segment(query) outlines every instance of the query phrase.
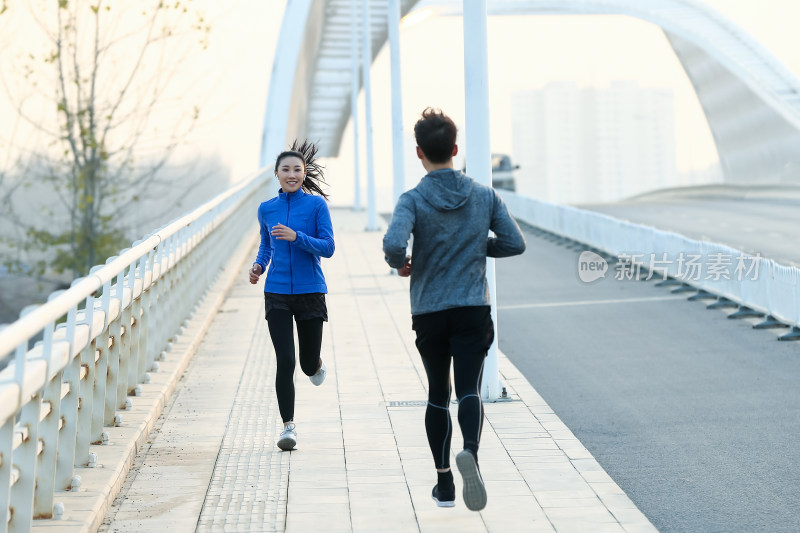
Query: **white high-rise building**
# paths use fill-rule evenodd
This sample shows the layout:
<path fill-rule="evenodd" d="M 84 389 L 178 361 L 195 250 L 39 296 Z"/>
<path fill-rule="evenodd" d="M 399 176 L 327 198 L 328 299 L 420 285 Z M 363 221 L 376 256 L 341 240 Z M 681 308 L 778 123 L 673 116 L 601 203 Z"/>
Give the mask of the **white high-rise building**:
<path fill-rule="evenodd" d="M 640 88 L 636 82 L 614 82 L 609 88 L 580 88 L 572 82 L 551 83 L 541 89 L 521 91 L 512 95 L 513 158 L 520 168 L 517 172 L 517 189 L 519 193 L 557 203 L 572 204 L 614 201 L 652 190 L 679 185 L 675 161 L 675 138 L 673 96 L 671 89 Z"/>

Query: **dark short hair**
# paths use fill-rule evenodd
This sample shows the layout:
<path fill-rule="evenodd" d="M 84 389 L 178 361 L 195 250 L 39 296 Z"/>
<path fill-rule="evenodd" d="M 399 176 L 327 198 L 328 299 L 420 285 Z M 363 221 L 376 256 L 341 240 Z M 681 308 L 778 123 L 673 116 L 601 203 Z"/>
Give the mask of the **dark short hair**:
<path fill-rule="evenodd" d="M 456 144 L 457 128 L 452 119 L 446 115 L 439 109 L 428 107 L 422 113 L 422 117 L 415 123 L 414 132 L 417 144 L 429 161 L 435 163 L 443 163 L 452 158 L 453 150 Z"/>

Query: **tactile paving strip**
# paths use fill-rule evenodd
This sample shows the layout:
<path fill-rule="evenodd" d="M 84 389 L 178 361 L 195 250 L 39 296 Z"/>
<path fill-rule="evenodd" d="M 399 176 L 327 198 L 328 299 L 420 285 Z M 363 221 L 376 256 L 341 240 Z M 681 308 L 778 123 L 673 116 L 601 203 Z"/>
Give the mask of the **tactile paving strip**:
<path fill-rule="evenodd" d="M 196 532 L 271 532 L 284 530 L 290 454 L 282 454 L 274 444 L 282 426 L 274 391 L 275 358 L 265 322 L 254 337 L 234 403 L 198 524 Z"/>

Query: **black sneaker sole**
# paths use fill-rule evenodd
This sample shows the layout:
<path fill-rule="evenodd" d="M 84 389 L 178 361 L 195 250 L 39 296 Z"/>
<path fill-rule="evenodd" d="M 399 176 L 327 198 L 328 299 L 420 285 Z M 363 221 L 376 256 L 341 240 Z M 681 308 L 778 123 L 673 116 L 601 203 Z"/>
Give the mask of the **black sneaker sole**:
<path fill-rule="evenodd" d="M 486 506 L 487 500 L 487 493 L 473 454 L 466 449 L 456 455 L 456 463 L 463 480 L 463 496 L 464 502 L 468 509 L 475 511 L 480 511 Z"/>

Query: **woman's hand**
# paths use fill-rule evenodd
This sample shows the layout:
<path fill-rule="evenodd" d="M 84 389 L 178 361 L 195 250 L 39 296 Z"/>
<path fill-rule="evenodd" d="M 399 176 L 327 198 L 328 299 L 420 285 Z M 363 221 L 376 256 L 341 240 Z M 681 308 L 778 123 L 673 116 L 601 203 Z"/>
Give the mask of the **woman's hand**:
<path fill-rule="evenodd" d="M 290 228 L 281 224 L 276 224 L 271 231 L 271 235 L 280 240 L 295 241 L 297 237 L 297 233 Z"/>
<path fill-rule="evenodd" d="M 262 267 L 258 264 L 254 264 L 249 271 L 249 280 L 251 284 L 255 284 L 258 282 L 259 278 L 262 273 Z"/>

